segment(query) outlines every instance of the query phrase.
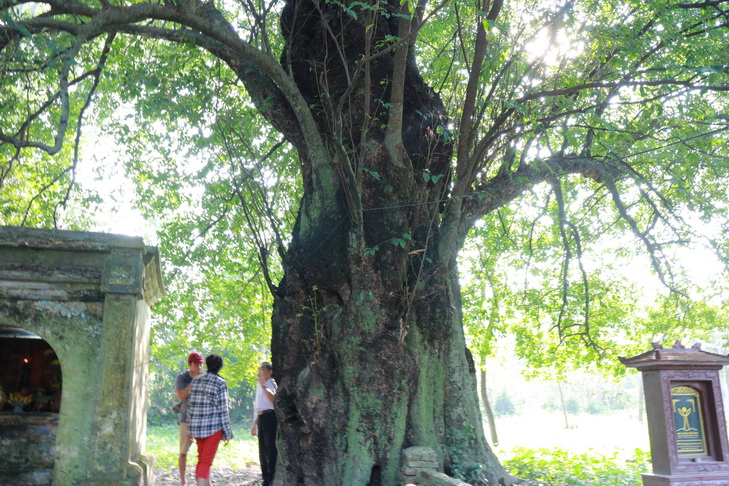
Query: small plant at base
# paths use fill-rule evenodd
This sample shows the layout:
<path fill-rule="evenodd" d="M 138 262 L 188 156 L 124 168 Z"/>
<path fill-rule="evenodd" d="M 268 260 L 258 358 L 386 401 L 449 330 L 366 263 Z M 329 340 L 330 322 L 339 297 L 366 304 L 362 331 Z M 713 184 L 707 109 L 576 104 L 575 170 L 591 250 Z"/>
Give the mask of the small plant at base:
<path fill-rule="evenodd" d="M 450 456 L 451 470 L 451 475 L 455 478 L 476 486 L 490 486 L 489 482 L 484 476 L 485 471 L 483 465 L 479 464 L 462 462 L 466 451 L 470 448 L 469 444 L 475 438 L 474 429 L 470 426 L 465 428 L 455 444 L 447 447 L 448 452 Z"/>

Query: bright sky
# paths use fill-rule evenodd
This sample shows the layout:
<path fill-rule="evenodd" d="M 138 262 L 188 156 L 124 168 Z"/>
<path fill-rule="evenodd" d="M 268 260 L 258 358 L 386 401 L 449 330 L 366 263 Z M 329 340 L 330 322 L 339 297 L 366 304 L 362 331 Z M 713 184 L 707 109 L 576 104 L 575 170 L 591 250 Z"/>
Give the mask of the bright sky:
<path fill-rule="evenodd" d="M 143 237 L 146 244 L 151 245 L 157 245 L 159 241 L 156 222 L 146 220 L 138 209 L 133 208 L 134 194 L 134 184 L 123 172 L 117 153 L 120 149 L 111 136 L 101 134 L 92 127 L 87 127 L 86 145 L 77 170 L 77 181 L 84 188 L 98 192 L 103 200 L 97 214 L 93 215 L 92 224 L 92 231 L 105 232 Z"/>

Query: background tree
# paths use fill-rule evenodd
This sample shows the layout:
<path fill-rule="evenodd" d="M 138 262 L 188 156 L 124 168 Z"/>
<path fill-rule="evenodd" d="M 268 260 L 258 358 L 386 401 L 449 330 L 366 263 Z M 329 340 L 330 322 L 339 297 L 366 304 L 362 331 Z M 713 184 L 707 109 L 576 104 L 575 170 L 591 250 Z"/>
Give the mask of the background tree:
<path fill-rule="evenodd" d="M 609 348 L 603 333 L 621 318 L 590 249 L 608 239 L 625 234 L 615 251 L 620 255 L 639 243 L 658 279 L 677 296 L 688 296 L 684 281 L 671 264 L 673 248 L 702 238 L 692 226 L 711 219 L 723 226 L 704 241 L 727 262 L 727 117 L 729 0 L 692 3 L 620 1 L 512 2 L 289 1 L 284 2 L 167 0 L 160 3 L 52 0 L 33 3 L 1 0 L 0 188 L 5 223 L 51 225 L 73 196 L 90 205 L 94 199 L 73 193 L 83 121 L 108 121 L 130 148 L 129 168 L 150 211 L 169 209 L 164 233 L 171 256 L 188 246 L 190 266 L 200 238 L 219 227 L 205 257 L 210 296 L 216 295 L 211 262 L 225 260 L 230 282 L 246 271 L 244 256 L 255 250 L 273 305 L 271 348 L 281 387 L 276 404 L 281 421 L 283 470 L 276 472 L 288 484 L 394 484 L 399 476 L 400 449 L 410 445 L 434 446 L 446 468 L 496 485 L 511 482 L 484 441 L 475 387 L 475 367 L 465 342 L 457 255 L 475 229 L 501 228 L 486 240 L 494 262 L 503 246 L 521 239 L 528 250 L 522 264 L 544 276 L 524 293 L 523 349 L 546 341 L 544 330 L 529 323 L 547 321 L 554 348 L 590 361 Z M 186 212 L 187 182 L 196 179 L 206 187 L 202 212 Z M 176 160 L 183 148 L 197 147 L 196 158 Z M 236 249 L 237 234 L 249 237 Z"/>

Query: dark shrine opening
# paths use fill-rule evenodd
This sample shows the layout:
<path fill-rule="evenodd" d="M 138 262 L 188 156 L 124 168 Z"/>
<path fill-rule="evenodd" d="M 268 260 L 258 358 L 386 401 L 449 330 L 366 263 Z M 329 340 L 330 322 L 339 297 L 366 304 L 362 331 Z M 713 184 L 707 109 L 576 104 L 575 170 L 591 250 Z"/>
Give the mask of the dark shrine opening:
<path fill-rule="evenodd" d="M 41 486 L 52 484 L 53 470 L 56 457 L 56 443 L 62 387 L 61 366 L 56 353 L 48 343 L 37 335 L 23 329 L 10 327 L 0 327 L 0 448 L 5 452 L 0 459 L 0 484 Z"/>
<path fill-rule="evenodd" d="M 61 366 L 55 352 L 48 343 L 33 333 L 17 328 L 0 328 L 0 400 L 4 401 L 1 411 L 30 412 L 48 412 L 59 413 L 62 387 Z"/>

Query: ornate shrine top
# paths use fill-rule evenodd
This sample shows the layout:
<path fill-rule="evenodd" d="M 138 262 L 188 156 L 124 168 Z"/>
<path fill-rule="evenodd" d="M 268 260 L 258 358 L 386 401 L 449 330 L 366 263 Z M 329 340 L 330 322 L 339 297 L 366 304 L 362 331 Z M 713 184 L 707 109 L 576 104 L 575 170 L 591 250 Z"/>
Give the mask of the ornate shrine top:
<path fill-rule="evenodd" d="M 688 349 L 679 341 L 676 341 L 672 348 L 665 348 L 659 343 L 652 343 L 654 349 L 630 358 L 619 357 L 620 362 L 626 366 L 640 369 L 657 368 L 703 368 L 707 367 L 719 369 L 729 363 L 729 355 L 724 355 L 702 351 L 700 343 L 696 343 Z"/>

